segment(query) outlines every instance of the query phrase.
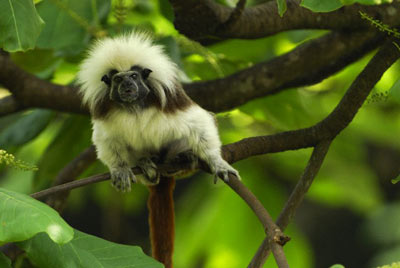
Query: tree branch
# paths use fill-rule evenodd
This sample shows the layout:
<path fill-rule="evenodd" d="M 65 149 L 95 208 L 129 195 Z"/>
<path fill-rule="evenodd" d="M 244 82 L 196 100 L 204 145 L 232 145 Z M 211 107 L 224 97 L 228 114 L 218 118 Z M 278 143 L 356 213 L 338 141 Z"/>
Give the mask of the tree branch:
<path fill-rule="evenodd" d="M 218 112 L 229 110 L 253 99 L 275 93 L 289 88 L 317 83 L 355 61 L 379 45 L 384 40 L 381 35 L 377 35 L 373 32 L 363 32 L 361 33 L 333 33 L 305 43 L 290 52 L 266 62 L 258 64 L 250 68 L 243 70 L 225 78 L 210 81 L 185 84 L 184 87 L 189 96 L 201 106 L 211 111 Z M 0 81 L 12 91 L 18 104 L 18 109 L 35 107 L 48 108 L 65 112 L 88 113 L 86 107 L 82 107 L 80 98 L 77 93 L 77 88 L 57 85 L 40 79 L 26 72 L 13 63 L 5 53 L 0 53 Z M 13 110 L 3 108 L 6 114 Z"/>
<path fill-rule="evenodd" d="M 232 38 L 247 39 L 254 39 L 269 36 L 284 31 L 298 29 L 314 29 L 347 30 L 374 29 L 370 25 L 361 19 L 359 11 L 364 12 L 375 18 L 379 19 L 386 24 L 394 26 L 400 24 L 400 19 L 399 12 L 400 2 L 395 2 L 391 4 L 369 6 L 356 4 L 340 8 L 342 9 L 327 13 L 315 13 L 299 5 L 300 0 L 287 0 L 287 10 L 282 18 L 279 16 L 275 0 L 244 9 L 241 14 L 230 27 L 223 27 L 236 9 L 219 4 L 212 0 L 169 0 L 175 12 L 175 28 L 188 37 L 205 45 Z"/>
<path fill-rule="evenodd" d="M 97 158 L 95 147 L 92 145 L 86 149 L 76 157 L 61 170 L 54 181 L 53 186 L 64 184 L 70 182 L 74 180 L 94 162 Z M 65 205 L 65 201 L 68 197 L 70 191 L 63 191 L 56 195 L 52 195 L 47 199 L 46 203 L 55 209 L 59 212 L 63 210 Z"/>
<path fill-rule="evenodd" d="M 287 261 L 283 251 L 282 247 L 289 239 L 274 222 L 269 214 L 258 199 L 254 195 L 245 185 L 234 176 L 230 176 L 229 181 L 225 183 L 230 186 L 249 206 L 257 216 L 266 231 L 268 238 L 268 242 L 271 247 L 277 263 L 279 267 L 288 267 Z M 109 173 L 105 173 L 79 180 L 69 182 L 49 188 L 31 195 L 32 198 L 41 199 L 47 196 L 53 196 L 57 194 L 62 197 L 64 196 L 59 193 L 64 193 L 75 188 L 111 179 Z M 72 180 L 76 174 L 79 174 L 82 169 L 87 166 L 86 161 L 88 159 L 92 160 L 94 152 L 93 148 L 91 146 L 76 158 L 60 172 L 58 181 Z M 159 165 L 158 170 L 162 173 L 170 173 L 173 171 L 188 168 L 184 166 L 179 166 Z M 140 168 L 135 167 L 131 170 L 136 174 L 141 174 Z M 207 167 L 203 167 L 204 170 L 208 171 Z M 68 174 L 69 174 L 73 177 L 67 178 Z M 71 170 L 74 166 L 77 170 Z M 59 201 L 57 196 L 55 201 Z M 83 160 L 84 164 L 80 164 Z"/>
<path fill-rule="evenodd" d="M 277 225 L 283 230 L 286 228 L 290 221 L 293 217 L 297 209 L 303 201 L 305 195 L 308 191 L 322 164 L 328 151 L 331 141 L 329 140 L 327 141 L 323 141 L 317 145 L 314 149 L 306 168 L 301 178 L 294 189 L 279 216 L 277 221 Z M 267 237 L 259 248 L 248 267 L 251 268 L 255 268 L 262 267 L 269 253 L 270 245 Z"/>
<path fill-rule="evenodd" d="M 330 76 L 351 63 L 359 59 L 384 41 L 384 37 L 380 34 L 373 32 L 365 32 L 337 33 L 335 32 L 305 43 L 297 47 L 292 51 L 281 56 L 276 57 L 268 61 L 260 63 L 226 77 L 219 79 L 185 84 L 184 87 L 189 96 L 206 109 L 216 112 L 226 111 L 254 99 L 279 92 L 289 88 L 315 84 Z"/>
<path fill-rule="evenodd" d="M 385 72 L 400 56 L 400 51 L 389 41 L 379 50 L 355 80 L 334 110 L 324 119 L 312 127 L 279 133 L 274 135 L 253 137 L 244 139 L 235 143 L 224 146 L 223 154 L 225 159 L 229 162 L 238 161 L 251 156 L 274 152 L 279 152 L 289 150 L 293 150 L 315 146 L 323 140 L 331 140 L 343 130 L 353 119 L 374 86 Z"/>
<path fill-rule="evenodd" d="M 22 110 L 20 106 L 13 96 L 11 95 L 10 95 L 0 99 L 0 116 L 2 116 L 20 111 L 21 110 Z"/>
<path fill-rule="evenodd" d="M 261 203 L 248 188 L 243 185 L 236 177 L 230 176 L 229 181 L 225 183 L 230 186 L 250 207 L 257 216 L 260 221 L 263 225 L 266 231 L 268 239 L 267 238 L 268 244 L 272 249 L 272 251 L 276 261 L 278 267 L 289 267 L 285 256 L 282 247 L 289 239 L 280 229 L 275 223 L 269 214 Z"/>
<path fill-rule="evenodd" d="M 14 63 L 6 52 L 0 50 L 0 82 L 12 92 L 13 96 L 17 102 L 20 109 L 35 107 L 52 109 L 67 112 L 83 113 L 87 111 L 81 106 L 81 99 L 77 93 L 77 89 L 73 87 L 57 85 L 38 78 L 31 74 L 23 70 Z"/>
<path fill-rule="evenodd" d="M 244 139 L 235 143 L 229 144 L 222 147 L 222 155 L 227 162 L 233 163 L 252 156 L 269 153 L 313 147 L 325 140 L 332 140 L 352 121 L 357 112 L 376 83 L 384 73 L 400 56 L 400 52 L 391 42 L 387 42 L 370 61 L 352 84 L 340 102 L 331 114 L 326 118 L 317 124 L 308 128 L 284 132 L 273 135 L 253 137 Z M 71 183 L 66 187 L 60 186 L 53 187 L 35 194 L 35 199 L 64 190 L 68 190 L 88 184 L 93 182 L 86 183 L 85 180 L 96 182 L 109 179 L 107 174 L 103 174 L 84 179 Z M 178 167 L 160 166 L 160 170 L 164 170 L 168 172 L 176 171 Z M 55 188 L 54 193 L 51 189 Z"/>

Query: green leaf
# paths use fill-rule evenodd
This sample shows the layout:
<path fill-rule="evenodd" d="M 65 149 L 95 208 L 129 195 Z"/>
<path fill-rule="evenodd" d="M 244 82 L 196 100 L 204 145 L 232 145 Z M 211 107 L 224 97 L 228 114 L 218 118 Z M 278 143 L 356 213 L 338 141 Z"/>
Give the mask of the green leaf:
<path fill-rule="evenodd" d="M 9 52 L 22 51 L 34 48 L 42 27 L 44 23 L 36 11 L 35 7 L 32 0 L 2 0 L 0 3 L 0 47 Z"/>
<path fill-rule="evenodd" d="M 339 264 L 335 264 L 331 266 L 329 267 L 331 268 L 345 268 L 343 265 Z"/>
<path fill-rule="evenodd" d="M 171 22 L 175 21 L 174 20 L 174 12 L 169 1 L 167 0 L 161 0 L 159 1 L 160 9 L 160 13 L 167 19 Z"/>
<path fill-rule="evenodd" d="M 90 38 L 90 29 L 93 29 L 98 26 L 99 22 L 105 18 L 110 9 L 110 1 L 106 0 L 80 1 L 82 0 L 57 0 L 55 1 L 46 1 L 40 2 L 37 6 L 37 10 L 46 23 L 46 25 L 43 30 L 38 39 L 37 46 L 44 49 L 56 49 L 68 55 L 75 55 L 81 52 L 86 48 Z"/>
<path fill-rule="evenodd" d="M 38 109 L 31 112 L 20 118 L 15 122 L 0 132 L 0 147 L 4 149 L 12 148 L 13 146 L 17 146 L 22 145 L 30 141 L 39 135 L 46 127 L 50 121 L 54 113 L 49 110 L 44 110 Z"/>
<path fill-rule="evenodd" d="M 385 3 L 390 3 L 394 1 L 392 0 L 357 0 L 353 1 L 355 2 L 366 5 L 377 5 Z"/>
<path fill-rule="evenodd" d="M 11 260 L 5 256 L 1 251 L 0 254 L 0 267 L 5 268 L 9 268 L 13 267 L 11 265 Z"/>
<path fill-rule="evenodd" d="M 51 242 L 49 238 L 41 233 L 30 240 L 18 243 L 27 253 L 29 259 L 37 266 L 43 268 L 63 268 L 76 267 L 85 268 L 100 267 L 104 268 L 119 267 L 132 267 L 155 268 L 163 268 L 162 264 L 144 254 L 141 248 L 137 246 L 131 246 L 113 243 L 94 236 L 90 235 L 74 230 L 74 238 L 67 244 L 59 246 Z"/>
<path fill-rule="evenodd" d="M 45 151 L 40 160 L 38 165 L 39 171 L 35 173 L 34 181 L 36 190 L 41 189 L 49 184 L 50 180 L 54 179 L 60 170 L 86 148 L 91 145 L 91 124 L 88 116 L 78 115 L 72 115 L 67 118 L 57 135 Z"/>
<path fill-rule="evenodd" d="M 396 178 L 391 180 L 392 184 L 396 184 L 396 183 L 400 182 L 400 176 L 399 174 Z"/>
<path fill-rule="evenodd" d="M 61 218 L 57 212 L 45 204 L 30 197 L 30 196 L 0 188 L 0 221 L 1 225 L 0 232 L 0 242 L 13 242 L 26 240 L 31 238 L 37 234 L 42 232 L 46 232 L 50 238 L 50 239 L 59 244 L 63 244 L 69 242 L 73 237 L 73 229 Z"/>
<path fill-rule="evenodd" d="M 182 67 L 181 56 L 180 49 L 175 39 L 171 36 L 167 36 L 158 40 L 158 43 L 162 44 L 165 48 L 165 50 L 169 56 L 178 66 Z"/>
<path fill-rule="evenodd" d="M 287 9 L 286 0 L 275 0 L 277 1 L 278 11 L 280 16 L 282 17 L 285 12 Z"/>
<path fill-rule="evenodd" d="M 340 0 L 343 5 L 350 5 L 355 3 L 357 1 L 355 0 Z"/>
<path fill-rule="evenodd" d="M 399 103 L 400 103 L 400 79 L 398 79 L 393 85 L 389 91 L 389 97 Z"/>
<path fill-rule="evenodd" d="M 343 5 L 340 0 L 302 0 L 301 4 L 300 5 L 313 11 L 314 12 L 330 12 L 334 10 L 338 9 L 343 6 Z"/>

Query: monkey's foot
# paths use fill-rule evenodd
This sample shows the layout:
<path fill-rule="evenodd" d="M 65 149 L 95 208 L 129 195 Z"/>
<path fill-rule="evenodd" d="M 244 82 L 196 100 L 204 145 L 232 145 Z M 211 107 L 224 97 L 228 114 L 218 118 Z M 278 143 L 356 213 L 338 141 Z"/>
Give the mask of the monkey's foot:
<path fill-rule="evenodd" d="M 149 158 L 143 158 L 138 161 L 137 166 L 142 169 L 143 175 L 143 179 L 141 179 L 141 182 L 145 185 L 155 185 L 159 183 L 160 179 L 160 175 L 158 171 L 157 172 L 157 167 L 155 163 Z"/>
<path fill-rule="evenodd" d="M 229 175 L 231 175 L 235 177 L 239 180 L 241 180 L 240 176 L 238 171 L 231 166 L 224 160 L 220 159 L 222 160 L 217 163 L 216 162 L 212 170 L 214 174 L 214 183 L 216 183 L 219 177 L 220 178 L 227 182 L 229 181 Z"/>
<path fill-rule="evenodd" d="M 136 182 L 136 178 L 130 168 L 120 168 L 111 171 L 111 185 L 118 191 L 125 192 L 129 192 L 131 189 L 131 180 L 134 184 Z"/>

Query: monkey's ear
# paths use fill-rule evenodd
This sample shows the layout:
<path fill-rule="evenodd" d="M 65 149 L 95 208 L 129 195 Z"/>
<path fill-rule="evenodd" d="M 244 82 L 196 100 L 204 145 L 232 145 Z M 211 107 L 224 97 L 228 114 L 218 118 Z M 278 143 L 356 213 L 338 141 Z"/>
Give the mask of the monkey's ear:
<path fill-rule="evenodd" d="M 101 81 L 102 81 L 109 86 L 111 85 L 111 81 L 109 77 L 107 75 L 103 75 L 102 79 L 101 77 Z"/>
<path fill-rule="evenodd" d="M 141 74 L 142 74 L 143 79 L 147 79 L 152 71 L 153 70 L 147 69 L 149 68 L 145 68 L 143 69 Z"/>

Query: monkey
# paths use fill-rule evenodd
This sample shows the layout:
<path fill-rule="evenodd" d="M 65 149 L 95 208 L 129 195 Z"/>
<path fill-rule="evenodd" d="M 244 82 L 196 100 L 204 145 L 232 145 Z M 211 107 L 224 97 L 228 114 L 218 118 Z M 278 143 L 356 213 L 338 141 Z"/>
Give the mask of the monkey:
<path fill-rule="evenodd" d="M 166 54 L 163 47 L 154 43 L 149 34 L 141 32 L 131 32 L 120 36 L 98 40 L 93 44 L 81 65 L 77 76 L 83 104 L 88 106 L 91 116 L 93 129 L 92 140 L 96 148 L 98 158 L 109 168 L 112 186 L 119 191 L 124 192 L 130 191 L 132 183 L 140 183 L 149 186 L 151 194 L 156 192 L 157 186 L 162 184 L 163 177 L 157 169 L 157 164 L 164 163 L 180 157 L 192 162 L 201 161 L 207 164 L 216 181 L 218 176 L 227 182 L 230 175 L 240 179 L 239 172 L 224 160 L 221 155 L 221 144 L 214 116 L 189 98 L 178 79 L 178 67 Z M 143 172 L 142 176 L 135 176 L 130 168 L 138 166 Z M 163 188 L 173 189 L 174 181 Z M 149 203 L 149 210 L 153 206 Z"/>

